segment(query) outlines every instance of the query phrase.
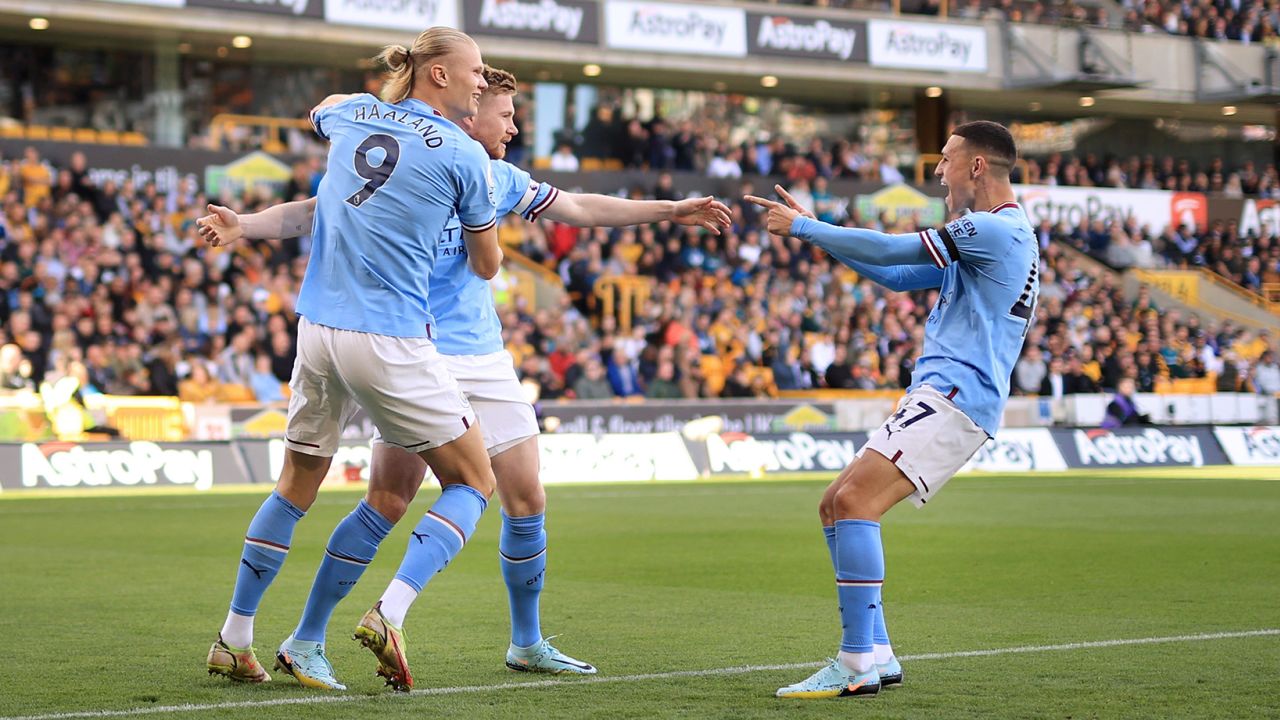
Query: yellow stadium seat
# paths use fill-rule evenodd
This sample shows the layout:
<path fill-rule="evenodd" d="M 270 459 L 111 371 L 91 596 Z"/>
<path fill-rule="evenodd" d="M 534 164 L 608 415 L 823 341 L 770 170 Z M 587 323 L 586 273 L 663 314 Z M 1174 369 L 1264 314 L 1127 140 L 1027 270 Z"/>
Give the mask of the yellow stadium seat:
<path fill-rule="evenodd" d="M 120 132 L 112 130 L 102 130 L 96 132 L 97 138 L 97 142 L 105 144 L 120 144 Z"/>
<path fill-rule="evenodd" d="M 0 138 L 11 139 L 19 139 L 24 137 L 24 128 L 20 125 L 2 125 L 0 128 Z"/>
<path fill-rule="evenodd" d="M 535 157 L 533 163 L 533 168 L 536 170 L 549 170 L 550 166 L 550 157 Z"/>
<path fill-rule="evenodd" d="M 604 166 L 604 164 L 602 160 L 598 158 L 583 158 L 580 163 L 580 170 L 583 172 L 592 172 L 602 170 Z"/>
<path fill-rule="evenodd" d="M 136 132 L 126 132 L 121 134 L 120 140 L 121 144 L 139 146 L 148 144 L 147 138 L 142 133 Z"/>
<path fill-rule="evenodd" d="M 72 128 L 58 127 L 52 127 L 49 132 L 49 138 L 51 141 L 62 142 L 72 142 L 74 138 L 74 134 Z"/>
<path fill-rule="evenodd" d="M 620 171 L 624 169 L 623 163 L 619 160 L 615 158 L 608 158 L 603 161 L 603 169 L 607 171 Z"/>
<path fill-rule="evenodd" d="M 48 140 L 50 137 L 50 129 L 45 126 L 32 125 L 26 128 L 25 137 L 28 140 Z"/>
<path fill-rule="evenodd" d="M 97 131 L 91 128 L 79 128 L 74 131 L 73 138 L 76 143 L 98 143 L 98 135 Z"/>

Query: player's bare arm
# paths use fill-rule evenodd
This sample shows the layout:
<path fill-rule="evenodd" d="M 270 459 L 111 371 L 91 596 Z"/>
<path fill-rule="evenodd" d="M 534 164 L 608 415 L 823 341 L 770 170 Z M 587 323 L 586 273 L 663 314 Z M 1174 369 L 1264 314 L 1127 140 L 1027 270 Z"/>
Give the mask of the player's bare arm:
<path fill-rule="evenodd" d="M 316 204 L 316 198 L 301 201 L 295 201 L 273 206 L 261 212 L 241 215 L 223 206 L 208 204 L 207 209 L 209 214 L 197 219 L 197 228 L 201 237 L 213 247 L 228 245 L 242 238 L 253 240 L 297 237 L 312 227 Z"/>
<path fill-rule="evenodd" d="M 669 220 L 681 225 L 701 227 L 717 235 L 730 225 L 729 209 L 724 204 L 709 196 L 678 201 L 639 201 L 613 197 L 605 195 L 561 192 L 553 205 L 542 215 L 553 220 L 578 227 L 617 227 Z"/>
<path fill-rule="evenodd" d="M 504 258 L 504 254 L 498 241 L 497 228 L 495 224 L 486 230 L 479 232 L 464 230 L 464 241 L 467 249 L 468 259 L 468 267 L 481 279 L 488 280 L 497 275 Z"/>

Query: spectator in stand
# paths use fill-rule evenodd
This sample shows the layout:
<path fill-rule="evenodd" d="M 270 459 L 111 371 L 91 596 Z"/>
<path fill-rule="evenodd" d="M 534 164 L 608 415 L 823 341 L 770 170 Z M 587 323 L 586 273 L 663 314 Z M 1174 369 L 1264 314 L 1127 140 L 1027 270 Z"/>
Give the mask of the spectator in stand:
<path fill-rule="evenodd" d="M 1014 387 L 1018 394 L 1025 395 L 1034 395 L 1040 392 L 1042 385 L 1048 374 L 1048 369 L 1043 359 L 1040 347 L 1029 344 L 1025 349 L 1023 355 L 1015 365 L 1014 374 Z"/>
<path fill-rule="evenodd" d="M 848 360 L 848 351 L 845 345 L 840 345 L 835 348 L 833 361 L 827 367 L 825 371 L 826 386 L 833 389 L 853 389 L 857 387 L 854 376 L 853 368 Z"/>
<path fill-rule="evenodd" d="M 605 376 L 604 367 L 597 358 L 592 358 L 587 362 L 585 370 L 580 378 L 573 385 L 574 394 L 577 399 L 586 400 L 607 400 L 615 398 L 615 394 L 609 381 Z"/>
<path fill-rule="evenodd" d="M 1150 416 L 1139 412 L 1135 398 L 1136 386 L 1133 378 L 1126 377 L 1120 380 L 1117 389 L 1116 394 L 1111 403 L 1107 406 L 1101 427 L 1108 429 L 1134 425 L 1151 425 Z"/>
<path fill-rule="evenodd" d="M 608 380 L 614 395 L 625 398 L 644 394 L 638 373 L 631 359 L 623 347 L 617 347 L 612 355 L 607 372 Z"/>
<path fill-rule="evenodd" d="M 579 159 L 573 154 L 572 147 L 567 143 L 561 143 L 557 148 L 550 158 L 549 169 L 556 172 L 577 172 L 579 169 Z"/>
<path fill-rule="evenodd" d="M 31 364 L 23 356 L 22 349 L 16 344 L 5 344 L 0 349 L 0 390 L 34 390 L 34 383 L 31 377 Z"/>
<path fill-rule="evenodd" d="M 1268 349 L 1262 353 L 1254 369 L 1253 376 L 1253 384 L 1259 394 L 1266 395 L 1273 395 L 1280 394 L 1280 365 L 1276 362 L 1274 352 Z"/>
<path fill-rule="evenodd" d="M 254 360 L 254 369 L 250 378 L 249 386 L 257 402 L 280 402 L 285 400 L 281 383 L 272 371 L 270 355 L 259 353 Z"/>
<path fill-rule="evenodd" d="M 654 379 L 649 383 L 645 394 L 647 398 L 660 400 L 665 399 L 677 399 L 682 398 L 683 394 L 676 380 L 675 364 L 669 360 L 659 361 Z"/>
<path fill-rule="evenodd" d="M 211 374 L 206 364 L 200 360 L 190 363 L 190 376 L 179 383 L 179 397 L 183 402 L 200 403 L 214 402 L 220 394 L 221 384 Z"/>
<path fill-rule="evenodd" d="M 19 169 L 19 174 L 22 186 L 22 195 L 24 206 L 29 209 L 36 207 L 51 196 L 53 177 L 48 166 L 42 161 L 36 147 L 27 147 L 24 152 L 24 159 Z"/>

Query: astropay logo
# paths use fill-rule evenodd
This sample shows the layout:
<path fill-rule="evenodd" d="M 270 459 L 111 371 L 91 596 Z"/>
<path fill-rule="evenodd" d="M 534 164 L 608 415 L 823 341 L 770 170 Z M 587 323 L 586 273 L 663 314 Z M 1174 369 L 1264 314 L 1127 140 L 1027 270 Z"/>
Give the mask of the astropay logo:
<path fill-rule="evenodd" d="M 709 17 L 696 10 L 676 14 L 660 9 L 638 9 L 633 13 L 629 26 L 630 31 L 641 34 L 671 39 L 702 41 L 718 46 L 723 42 L 727 29 L 726 24 Z"/>
<path fill-rule="evenodd" d="M 27 488 L 40 487 L 42 482 L 46 487 L 115 486 L 154 485 L 158 483 L 193 486 L 204 491 L 213 485 L 213 456 L 210 450 L 165 449 L 153 442 L 131 442 L 125 446 L 91 451 L 80 445 L 53 443 L 42 445 L 27 443 L 22 445 L 22 485 Z"/>
<path fill-rule="evenodd" d="M 519 2 L 519 0 L 484 0 L 479 19 L 481 28 L 491 28 L 553 33 L 562 36 L 569 41 L 577 39 L 582 28 L 584 12 L 583 8 L 562 5 L 553 0 L 542 0 L 538 2 Z"/>
<path fill-rule="evenodd" d="M 746 55 L 746 14 L 742 9 L 712 6 L 684 5 L 653 2 L 634 2 L 630 0 L 612 0 L 606 7 L 607 45 L 615 48 L 655 52 L 742 57 Z"/>
<path fill-rule="evenodd" d="M 1121 435 L 1108 430 L 1075 430 L 1074 435 L 1076 449 L 1082 465 L 1130 466 L 1135 465 L 1185 465 L 1200 467 L 1204 465 L 1204 455 L 1197 436 L 1167 433 L 1150 427 L 1139 434 Z"/>
<path fill-rule="evenodd" d="M 819 19 L 812 23 L 804 24 L 789 17 L 777 15 L 765 15 L 760 17 L 755 43 L 762 49 L 770 49 L 817 55 L 832 55 L 846 61 L 853 55 L 859 32 L 853 27 L 839 27 L 826 20 Z"/>
<path fill-rule="evenodd" d="M 1244 201 L 1242 208 L 1238 231 L 1241 238 L 1247 237 L 1250 233 L 1258 237 L 1280 234 L 1280 200 L 1270 199 L 1255 200 L 1250 199 Z"/>

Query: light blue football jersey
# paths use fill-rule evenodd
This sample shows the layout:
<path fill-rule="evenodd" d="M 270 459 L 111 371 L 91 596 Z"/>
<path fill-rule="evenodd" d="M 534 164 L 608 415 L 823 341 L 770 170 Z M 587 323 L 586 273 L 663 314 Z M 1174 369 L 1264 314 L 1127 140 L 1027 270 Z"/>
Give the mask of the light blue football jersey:
<path fill-rule="evenodd" d="M 437 256 L 436 246 L 450 218 L 460 218 L 460 225 L 478 233 L 495 225 L 495 201 L 490 161 L 482 147 L 427 104 L 412 98 L 390 105 L 370 94 L 360 94 L 312 113 L 315 132 L 330 142 L 326 173 L 320 184 L 314 222 L 312 250 L 297 303 L 297 311 L 314 323 L 331 327 L 401 337 L 433 337 L 429 282 Z"/>
<path fill-rule="evenodd" d="M 998 427 L 1009 395 L 1011 374 L 1034 318 L 1039 291 L 1039 245 L 1022 206 L 1008 202 L 987 212 L 974 212 L 938 228 L 919 233 L 928 253 L 943 274 L 939 294 L 926 323 L 924 347 L 912 373 L 911 389 L 927 384 L 949 397 L 966 415 L 993 437 Z"/>
<path fill-rule="evenodd" d="M 1023 208 L 1011 201 L 986 212 L 971 213 L 938 229 L 903 235 L 890 235 L 860 228 L 843 228 L 802 217 L 795 219 L 791 233 L 823 248 L 835 258 L 877 282 L 898 291 L 939 287 L 939 296 L 926 322 L 924 346 L 912 373 L 910 391 L 927 384 L 947 396 L 989 435 L 995 436 L 1009 394 L 1011 374 L 1033 320 L 1039 291 L 1038 244 Z"/>
<path fill-rule="evenodd" d="M 447 355 L 478 355 L 499 352 L 504 348 L 501 324 L 494 305 L 489 284 L 472 272 L 467 264 L 467 255 L 459 221 L 456 215 L 446 225 L 440 238 L 435 269 L 430 278 L 429 289 L 438 330 L 435 341 L 438 351 Z M 559 191 L 550 185 L 533 181 L 526 171 L 501 160 L 492 162 L 492 167 L 498 218 L 512 212 L 531 222 L 556 201 Z"/>

